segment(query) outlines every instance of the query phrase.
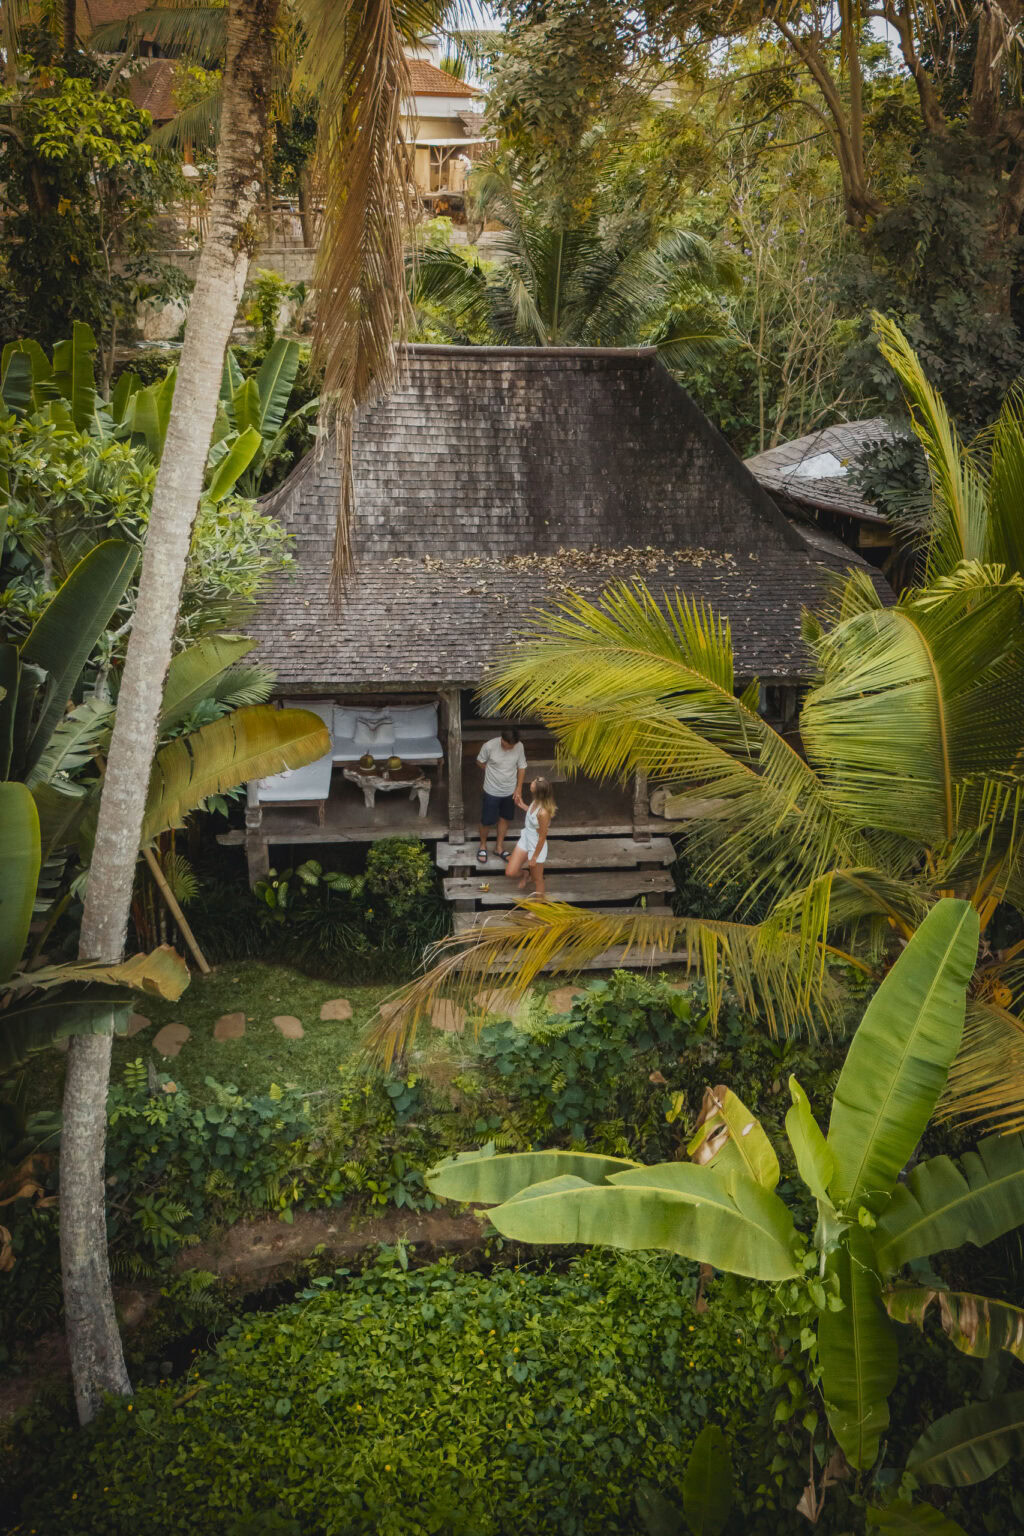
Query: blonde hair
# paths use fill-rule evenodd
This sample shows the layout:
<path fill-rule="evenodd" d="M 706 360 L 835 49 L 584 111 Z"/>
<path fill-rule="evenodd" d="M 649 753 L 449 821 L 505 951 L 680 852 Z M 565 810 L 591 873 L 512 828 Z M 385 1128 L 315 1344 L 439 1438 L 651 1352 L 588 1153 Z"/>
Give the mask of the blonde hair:
<path fill-rule="evenodd" d="M 532 790 L 533 798 L 533 803 L 539 805 L 551 818 L 555 815 L 557 808 L 551 784 L 548 780 L 542 777 L 537 777 L 533 782 Z"/>

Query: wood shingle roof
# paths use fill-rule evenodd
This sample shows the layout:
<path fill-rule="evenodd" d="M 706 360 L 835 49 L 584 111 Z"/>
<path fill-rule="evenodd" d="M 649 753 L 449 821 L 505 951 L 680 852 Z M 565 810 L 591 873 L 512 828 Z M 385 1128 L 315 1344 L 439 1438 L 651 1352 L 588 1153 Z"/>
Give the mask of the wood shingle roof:
<path fill-rule="evenodd" d="M 739 674 L 782 683 L 805 675 L 807 662 L 800 637 L 801 610 L 821 599 L 830 574 L 864 562 L 836 541 L 819 535 L 812 545 L 782 514 L 651 351 L 413 347 L 406 349 L 402 381 L 387 399 L 360 413 L 353 437 L 355 575 L 340 614 L 331 611 L 328 586 L 340 481 L 333 445 L 308 456 L 265 504 L 294 534 L 295 571 L 277 578 L 251 626 L 261 660 L 277 669 L 281 690 L 303 693 L 477 685 L 494 659 L 521 636 L 537 609 L 554 607 L 569 589 L 595 598 L 611 581 L 642 579 L 655 594 L 679 590 L 730 618 Z"/>

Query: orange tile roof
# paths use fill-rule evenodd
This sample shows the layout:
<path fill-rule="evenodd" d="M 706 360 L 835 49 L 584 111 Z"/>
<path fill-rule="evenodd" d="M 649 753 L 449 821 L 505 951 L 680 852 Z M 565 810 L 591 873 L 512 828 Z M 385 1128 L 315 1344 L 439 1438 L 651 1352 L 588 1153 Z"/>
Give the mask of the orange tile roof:
<path fill-rule="evenodd" d="M 471 98 L 479 95 L 479 91 L 456 77 L 436 67 L 427 60 L 415 59 L 407 59 L 412 93 L 416 95 L 428 95 Z"/>

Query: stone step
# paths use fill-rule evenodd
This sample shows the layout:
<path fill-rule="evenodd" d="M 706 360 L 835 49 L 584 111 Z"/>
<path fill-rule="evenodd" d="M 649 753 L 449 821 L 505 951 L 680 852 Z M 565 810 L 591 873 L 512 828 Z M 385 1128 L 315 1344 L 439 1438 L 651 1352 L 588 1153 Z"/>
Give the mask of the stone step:
<path fill-rule="evenodd" d="M 670 838 L 659 836 L 646 843 L 637 842 L 632 837 L 593 837 L 568 840 L 559 838 L 551 839 L 547 869 L 630 869 L 640 865 L 670 865 L 676 856 Z M 493 838 L 489 846 L 489 858 L 486 866 L 477 864 L 478 842 L 467 840 L 464 844 L 438 843 L 435 857 L 438 867 L 445 870 L 458 866 L 471 865 L 485 877 L 504 868 L 504 864 L 493 851 Z"/>
<path fill-rule="evenodd" d="M 641 896 L 669 892 L 675 887 L 669 870 L 647 868 L 620 872 L 554 873 L 546 882 L 546 898 L 551 901 L 582 905 L 609 904 Z M 516 882 L 506 879 L 502 867 L 489 876 L 483 871 L 479 877 L 450 877 L 444 881 L 444 896 L 449 901 L 477 901 L 483 906 L 512 906 L 521 898 Z"/>

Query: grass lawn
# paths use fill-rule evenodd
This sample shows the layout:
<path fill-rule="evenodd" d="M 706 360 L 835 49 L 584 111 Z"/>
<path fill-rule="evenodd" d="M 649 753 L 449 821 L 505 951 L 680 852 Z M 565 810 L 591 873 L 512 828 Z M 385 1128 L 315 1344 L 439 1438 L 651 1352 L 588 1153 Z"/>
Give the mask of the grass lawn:
<path fill-rule="evenodd" d="M 137 1058 L 155 1060 L 159 1069 L 173 1075 L 201 1102 L 209 1095 L 204 1082 L 207 1075 L 234 1085 L 246 1096 L 265 1091 L 271 1082 L 312 1090 L 338 1086 L 337 1066 L 361 1051 L 362 1035 L 382 1000 L 395 990 L 394 983 L 351 987 L 337 981 L 314 979 L 285 966 L 248 961 L 216 967 L 208 977 L 194 973 L 190 985 L 176 1004 L 139 998 L 136 1010 L 151 1020 L 151 1026 L 135 1036 L 114 1038 L 112 1074 L 116 1078 L 124 1064 Z M 55 1107 L 62 1092 L 65 1056 L 58 1051 L 48 1051 L 33 1059 L 29 1067 L 29 1100 L 33 1107 Z M 152 1042 L 163 1024 L 182 1022 L 192 1031 L 175 1058 L 165 1058 L 154 1051 Z M 245 1033 L 241 1038 L 218 1041 L 213 1036 L 217 1018 L 233 1012 L 245 1013 Z M 347 1021 L 321 1021 L 320 1010 L 325 1001 L 344 996 L 352 1004 L 353 1016 Z M 303 1040 L 286 1040 L 272 1022 L 275 1014 L 298 1017 L 305 1031 Z"/>

